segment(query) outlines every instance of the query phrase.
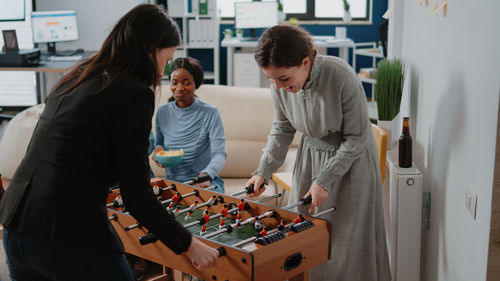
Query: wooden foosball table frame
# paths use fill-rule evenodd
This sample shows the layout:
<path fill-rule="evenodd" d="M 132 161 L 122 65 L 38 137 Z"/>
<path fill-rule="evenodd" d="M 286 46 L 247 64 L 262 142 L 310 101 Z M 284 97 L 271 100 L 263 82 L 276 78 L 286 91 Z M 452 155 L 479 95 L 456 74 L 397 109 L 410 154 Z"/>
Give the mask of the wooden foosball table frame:
<path fill-rule="evenodd" d="M 214 241 L 194 233 L 202 242 L 215 248 L 224 248 L 225 255 L 220 257 L 216 265 L 207 269 L 200 271 L 194 268 L 189 257 L 185 254 L 177 255 L 162 243 L 158 241 L 154 243 L 143 245 L 139 244 L 139 238 L 149 233 L 146 229 L 138 227 L 125 231 L 126 227 L 138 223 L 132 216 L 108 207 L 108 215 L 113 218 L 111 222 L 124 245 L 125 251 L 129 253 L 176 270 L 207 280 L 245 280 L 272 281 L 289 279 L 290 280 L 308 280 L 308 273 L 309 269 L 327 261 L 330 257 L 330 244 L 332 231 L 329 223 L 322 219 L 304 216 L 306 220 L 312 221 L 313 226 L 300 232 L 288 231 L 283 239 L 266 245 L 262 245 L 252 242 L 239 247 Z M 215 194 L 227 204 L 240 202 L 239 198 L 168 180 L 155 181 L 161 189 L 175 184 L 177 190 L 183 195 L 198 190 L 199 196 L 184 197 L 180 203 L 188 207 L 196 200 L 206 202 Z M 269 229 L 275 229 L 282 218 L 287 222 L 292 222 L 298 215 L 293 212 L 250 201 L 246 201 L 251 208 L 243 212 L 243 220 L 260 215 L 272 209 L 276 211 L 276 216 L 262 220 Z M 222 207 L 222 203 L 209 207 L 210 213 L 219 213 Z M 163 198 L 171 198 L 176 192 L 171 189 L 161 194 Z M 108 202 L 112 201 L 117 190 L 110 194 Z M 228 214 L 228 218 L 234 218 L 235 214 Z"/>

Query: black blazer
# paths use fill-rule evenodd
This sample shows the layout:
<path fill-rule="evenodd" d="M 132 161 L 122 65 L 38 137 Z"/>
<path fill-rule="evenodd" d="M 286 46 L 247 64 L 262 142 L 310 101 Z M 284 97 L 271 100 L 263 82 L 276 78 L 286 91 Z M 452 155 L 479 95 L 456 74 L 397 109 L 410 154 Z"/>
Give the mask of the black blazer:
<path fill-rule="evenodd" d="M 46 237 L 53 240 L 69 242 L 74 245 L 118 251 L 123 251 L 123 247 L 108 219 L 106 205 L 109 185 L 118 181 L 125 206 L 136 219 L 177 254 L 186 251 L 191 241 L 191 234 L 168 213 L 155 198 L 149 183 L 148 140 L 154 106 L 154 94 L 149 88 L 129 76 L 119 78 L 103 91 L 97 91 L 103 86 L 103 78 L 96 78 L 84 83 L 70 94 L 48 98 L 45 108 L 35 129 L 25 156 L 17 170 L 9 187 L 0 203 L 0 223 L 24 233 Z"/>

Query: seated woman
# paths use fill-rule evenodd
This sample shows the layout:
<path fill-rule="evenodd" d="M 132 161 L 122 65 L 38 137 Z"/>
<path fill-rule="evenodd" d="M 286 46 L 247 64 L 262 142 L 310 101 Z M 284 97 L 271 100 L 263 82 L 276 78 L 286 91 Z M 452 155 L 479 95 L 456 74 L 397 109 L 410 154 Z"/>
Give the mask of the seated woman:
<path fill-rule="evenodd" d="M 194 177 L 208 174 L 212 180 L 198 184 L 199 187 L 217 186 L 214 191 L 224 193 L 224 181 L 217 175 L 225 163 L 226 157 L 225 138 L 223 126 L 220 114 L 217 108 L 198 99 L 195 95 L 195 91 L 203 82 L 203 70 L 198 60 L 187 57 L 175 59 L 172 63 L 169 72 L 172 96 L 167 104 L 162 105 L 158 108 L 156 117 L 155 152 L 163 150 L 177 150 L 182 148 L 184 152 L 184 159 L 177 167 L 165 167 L 166 179 L 182 182 L 190 180 Z M 152 157 L 158 166 L 162 166 Z"/>

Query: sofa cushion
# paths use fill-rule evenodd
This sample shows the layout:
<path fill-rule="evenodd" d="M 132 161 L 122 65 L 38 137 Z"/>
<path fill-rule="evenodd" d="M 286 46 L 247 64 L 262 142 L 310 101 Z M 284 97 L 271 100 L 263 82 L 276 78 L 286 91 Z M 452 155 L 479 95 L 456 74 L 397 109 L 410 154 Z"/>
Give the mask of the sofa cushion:
<path fill-rule="evenodd" d="M 40 104 L 29 108 L 17 114 L 10 122 L 0 142 L 0 172 L 5 180 L 11 180 L 18 166 L 22 160 L 25 154 L 35 127 L 44 108 L 44 104 Z"/>

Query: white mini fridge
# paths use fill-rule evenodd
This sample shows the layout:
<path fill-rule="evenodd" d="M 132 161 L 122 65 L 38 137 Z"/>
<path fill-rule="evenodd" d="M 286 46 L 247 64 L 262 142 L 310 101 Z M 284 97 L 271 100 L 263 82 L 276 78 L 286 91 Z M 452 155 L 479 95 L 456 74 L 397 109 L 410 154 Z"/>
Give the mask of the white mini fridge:
<path fill-rule="evenodd" d="M 383 185 L 384 211 L 385 226 L 386 230 L 390 263 L 392 276 L 392 281 L 420 281 L 420 256 L 421 234 L 422 198 L 422 174 L 415 164 L 410 168 L 401 168 L 398 164 L 398 148 L 397 144 L 392 150 L 387 152 L 387 175 Z"/>

